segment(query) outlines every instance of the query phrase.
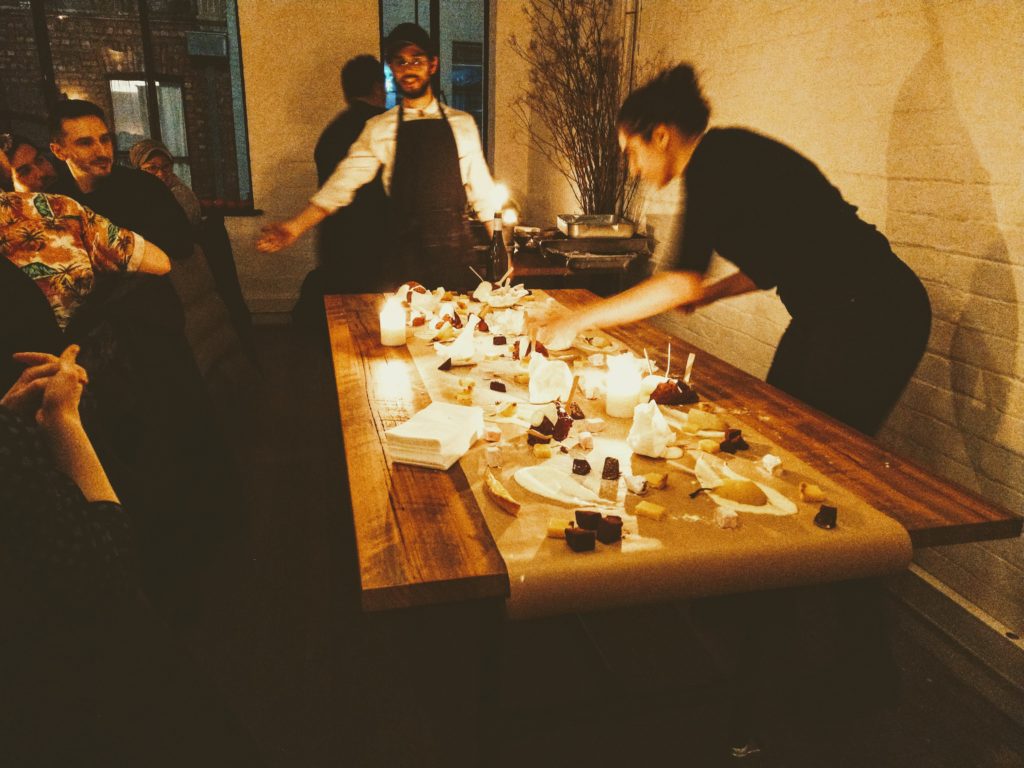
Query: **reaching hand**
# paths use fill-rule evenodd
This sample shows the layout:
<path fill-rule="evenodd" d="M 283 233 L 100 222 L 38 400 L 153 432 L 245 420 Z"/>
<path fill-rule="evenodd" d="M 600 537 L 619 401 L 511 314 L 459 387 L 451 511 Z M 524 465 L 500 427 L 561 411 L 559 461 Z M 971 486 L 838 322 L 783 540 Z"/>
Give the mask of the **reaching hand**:
<path fill-rule="evenodd" d="M 527 325 L 530 332 L 549 349 L 553 351 L 568 349 L 574 342 L 579 331 L 573 314 L 559 307 L 553 307 L 540 314 L 527 317 Z"/>
<path fill-rule="evenodd" d="M 36 412 L 42 402 L 44 390 L 48 387 L 50 381 L 62 368 L 65 355 L 74 350 L 70 360 L 68 372 L 84 384 L 88 382 L 87 372 L 74 362 L 79 348 L 73 345 L 59 358 L 49 353 L 29 352 L 17 353 L 13 356 L 14 360 L 27 366 L 9 390 L 0 400 L 0 404 L 23 416 L 29 417 Z"/>
<path fill-rule="evenodd" d="M 78 423 L 80 419 L 78 409 L 84 383 L 79 373 L 82 369 L 75 363 L 80 347 L 71 344 L 60 356 L 58 370 L 47 379 L 40 406 L 36 414 L 36 422 L 45 429 L 63 426 L 68 423 Z"/>
<path fill-rule="evenodd" d="M 302 232 L 295 231 L 289 219 L 285 221 L 272 223 L 262 229 L 262 235 L 257 242 L 257 249 L 262 252 L 276 252 L 292 244 Z"/>

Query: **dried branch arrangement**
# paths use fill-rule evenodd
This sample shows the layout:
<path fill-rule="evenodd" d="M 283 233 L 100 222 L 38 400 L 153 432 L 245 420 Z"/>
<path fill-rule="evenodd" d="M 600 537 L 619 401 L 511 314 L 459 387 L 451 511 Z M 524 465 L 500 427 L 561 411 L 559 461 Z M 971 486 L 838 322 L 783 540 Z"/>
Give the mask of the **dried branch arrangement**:
<path fill-rule="evenodd" d="M 527 87 L 514 103 L 514 114 L 529 135 L 530 143 L 569 180 L 584 213 L 622 213 L 629 209 L 637 185 L 628 180 L 618 146 L 615 116 L 625 94 L 622 31 L 614 0 L 527 0 L 524 10 L 531 27 L 531 39 L 523 45 L 514 34 L 508 39 L 513 50 L 530 66 Z M 537 130 L 537 118 L 548 130 Z"/>

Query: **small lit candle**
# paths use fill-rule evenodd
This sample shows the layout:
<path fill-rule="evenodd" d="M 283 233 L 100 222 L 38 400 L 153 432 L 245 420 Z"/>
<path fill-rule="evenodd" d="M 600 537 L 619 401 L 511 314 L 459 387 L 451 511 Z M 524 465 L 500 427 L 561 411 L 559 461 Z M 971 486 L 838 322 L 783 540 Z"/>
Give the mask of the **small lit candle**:
<path fill-rule="evenodd" d="M 405 310 L 397 299 L 391 298 L 386 301 L 380 315 L 380 328 L 381 344 L 385 346 L 400 346 L 406 344 L 406 315 Z"/>
<path fill-rule="evenodd" d="M 494 185 L 491 197 L 491 201 L 495 215 L 500 215 L 504 208 L 509 198 L 509 191 L 506 185 L 499 183 Z"/>
<path fill-rule="evenodd" d="M 606 411 L 609 416 L 620 418 L 632 418 L 635 407 L 640 400 L 641 380 L 639 361 L 630 354 L 615 355 L 606 358 L 608 369 L 606 380 Z"/>
<path fill-rule="evenodd" d="M 501 217 L 503 228 L 503 239 L 507 247 L 513 242 L 513 233 L 518 222 L 518 214 L 516 210 L 510 207 L 503 210 Z"/>

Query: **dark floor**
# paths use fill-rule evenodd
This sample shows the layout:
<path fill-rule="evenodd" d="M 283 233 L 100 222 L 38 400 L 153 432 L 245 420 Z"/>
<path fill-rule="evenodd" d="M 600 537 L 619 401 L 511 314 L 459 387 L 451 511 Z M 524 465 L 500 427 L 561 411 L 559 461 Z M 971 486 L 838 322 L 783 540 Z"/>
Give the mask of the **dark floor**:
<path fill-rule="evenodd" d="M 333 378 L 319 350 L 285 324 L 257 328 L 264 375 L 250 395 L 225 406 L 233 443 L 247 483 L 248 512 L 206 578 L 199 614 L 179 620 L 178 632 L 230 709 L 243 722 L 267 766 L 452 766 L 472 763 L 498 766 L 653 765 L 708 766 L 726 764 L 729 699 L 721 675 L 689 629 L 685 608 L 661 606 L 607 614 L 504 625 L 489 636 L 488 607 L 471 610 L 455 607 L 393 615 L 363 615 L 359 609 Z M 901 680 L 895 700 L 857 714 L 819 706 L 799 683 L 757 712 L 764 749 L 759 758 L 731 762 L 737 765 L 935 768 L 1024 766 L 1024 733 L 951 675 L 909 632 L 892 638 Z M 496 649 L 502 683 L 496 697 L 480 699 L 478 680 L 486 671 L 481 649 Z"/>

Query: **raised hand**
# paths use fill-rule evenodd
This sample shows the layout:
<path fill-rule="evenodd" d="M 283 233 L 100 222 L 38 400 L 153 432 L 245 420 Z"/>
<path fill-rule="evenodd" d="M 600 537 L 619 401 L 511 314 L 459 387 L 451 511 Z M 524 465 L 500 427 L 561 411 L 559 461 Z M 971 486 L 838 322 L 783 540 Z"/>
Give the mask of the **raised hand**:
<path fill-rule="evenodd" d="M 48 353 L 34 352 L 23 352 L 12 355 L 15 361 L 27 366 L 8 391 L 0 399 L 0 404 L 25 417 L 31 417 L 38 409 L 42 401 L 43 394 L 51 378 L 61 370 L 63 358 Z M 89 381 L 85 369 L 75 363 L 75 358 L 71 355 L 70 360 L 69 374 L 79 379 L 82 385 Z M 79 348 L 73 345 L 65 353 L 73 349 L 76 356 Z"/>
<path fill-rule="evenodd" d="M 83 378 L 79 372 L 85 373 L 75 362 L 80 348 L 76 345 L 70 345 L 60 356 L 56 372 L 46 379 L 41 402 L 36 414 L 36 421 L 44 428 L 58 428 L 69 423 L 80 423 L 78 408 L 84 384 Z"/>

